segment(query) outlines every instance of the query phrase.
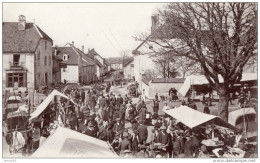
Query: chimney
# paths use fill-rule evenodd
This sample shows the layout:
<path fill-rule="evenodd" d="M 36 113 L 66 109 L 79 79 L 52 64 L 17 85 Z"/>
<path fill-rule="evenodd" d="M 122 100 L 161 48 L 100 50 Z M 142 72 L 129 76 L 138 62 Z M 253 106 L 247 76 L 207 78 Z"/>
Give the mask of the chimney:
<path fill-rule="evenodd" d="M 72 41 L 72 45 L 74 46 L 74 41 Z"/>
<path fill-rule="evenodd" d="M 157 14 L 153 15 L 152 15 L 151 19 L 152 19 L 151 34 L 154 34 L 155 30 L 159 27 L 159 15 Z"/>
<path fill-rule="evenodd" d="M 82 52 L 84 52 L 84 46 L 82 46 Z"/>
<path fill-rule="evenodd" d="M 18 19 L 18 30 L 25 30 L 26 24 L 26 19 L 24 15 L 20 15 Z"/>
<path fill-rule="evenodd" d="M 88 52 L 90 52 L 90 48 L 88 48 Z"/>

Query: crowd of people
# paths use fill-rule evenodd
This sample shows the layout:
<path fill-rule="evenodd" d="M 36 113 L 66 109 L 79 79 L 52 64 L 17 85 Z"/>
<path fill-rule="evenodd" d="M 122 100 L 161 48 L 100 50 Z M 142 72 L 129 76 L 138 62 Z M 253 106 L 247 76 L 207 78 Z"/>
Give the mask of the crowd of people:
<path fill-rule="evenodd" d="M 116 95 L 112 92 L 108 93 L 107 88 L 112 86 L 108 84 L 105 90 L 100 89 L 100 85 L 96 85 L 88 90 L 73 89 L 65 91 L 65 94 L 69 96 L 74 103 L 68 100 L 61 101 L 59 111 L 61 116 L 58 118 L 53 114 L 52 118 L 48 117 L 51 121 L 46 122 L 41 133 L 41 140 L 45 140 L 52 130 L 58 126 L 60 121 L 66 122 L 63 126 L 95 138 L 108 142 L 120 157 L 131 157 L 144 158 L 167 157 L 171 158 L 176 157 L 210 157 L 206 146 L 201 144 L 201 140 L 208 139 L 212 136 L 212 132 L 207 132 L 205 130 L 192 130 L 190 129 L 180 122 L 165 114 L 161 115 L 158 114 L 160 102 L 158 98 L 155 97 L 153 108 L 153 113 L 148 112 L 146 104 L 140 95 L 138 102 L 134 104 L 131 98 L 126 94 L 123 98 L 121 94 Z M 235 135 L 224 134 L 220 134 L 221 132 L 215 131 L 215 136 L 222 140 L 227 144 L 232 145 Z M 197 109 L 194 101 L 190 101 L 186 104 L 185 102 L 181 105 L 187 105 L 193 109 Z M 170 109 L 166 102 L 162 109 Z M 151 127 L 152 132 L 148 135 L 148 127 Z"/>
<path fill-rule="evenodd" d="M 208 130 L 204 128 L 190 129 L 180 122 L 166 114 L 158 115 L 160 102 L 158 98 L 158 94 L 155 95 L 153 106 L 153 113 L 149 112 L 146 104 L 140 95 L 137 103 L 133 103 L 132 98 L 127 94 L 123 96 L 120 94 L 115 95 L 110 89 L 112 85 L 108 84 L 105 88 L 98 84 L 87 90 L 75 88 L 67 88 L 64 93 L 71 99 L 61 99 L 53 104 L 49 105 L 50 109 L 41 116 L 40 122 L 31 123 L 31 143 L 30 147 L 34 147 L 33 143 L 39 141 L 39 147 L 46 140 L 48 136 L 52 134 L 58 126 L 62 126 L 101 140 L 108 142 L 116 153 L 121 157 L 153 158 L 158 157 L 174 158 L 184 157 L 188 158 L 195 157 L 210 157 L 209 152 L 206 146 L 201 144 L 201 140 L 212 139 L 212 130 Z M 236 135 L 231 133 L 226 133 L 216 129 L 213 136 L 216 137 L 226 145 L 231 147 L 235 145 Z M 194 100 L 188 100 L 188 102 L 183 101 L 181 105 L 186 105 L 193 109 L 198 110 Z M 173 88 L 169 93 L 173 100 L 175 100 L 175 92 Z M 210 114 L 207 103 L 205 103 L 204 113 Z M 165 102 L 162 110 L 167 110 L 171 107 Z"/>

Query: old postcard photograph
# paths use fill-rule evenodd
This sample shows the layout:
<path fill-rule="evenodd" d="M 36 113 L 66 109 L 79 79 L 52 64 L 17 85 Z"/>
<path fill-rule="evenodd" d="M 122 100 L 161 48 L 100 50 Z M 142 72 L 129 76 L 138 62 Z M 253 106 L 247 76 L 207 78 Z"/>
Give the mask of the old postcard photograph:
<path fill-rule="evenodd" d="M 131 159 L 140 158 L 154 158 L 178 160 L 205 159 L 214 160 L 223 159 L 239 159 L 249 162 L 255 162 L 258 156 L 258 2 L 208 2 L 118 3 L 14 3 L 2 2 L 2 152 L 2 159 L 12 159 L 89 158 Z"/>

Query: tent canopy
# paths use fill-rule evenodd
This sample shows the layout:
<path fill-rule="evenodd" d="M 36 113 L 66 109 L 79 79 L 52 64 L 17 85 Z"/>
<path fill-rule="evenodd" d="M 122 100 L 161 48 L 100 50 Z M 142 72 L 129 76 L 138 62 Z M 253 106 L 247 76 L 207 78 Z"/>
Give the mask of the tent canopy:
<path fill-rule="evenodd" d="M 230 124 L 235 125 L 236 125 L 236 122 L 238 118 L 244 115 L 252 114 L 256 114 L 255 110 L 253 109 L 255 108 L 240 108 L 242 109 L 235 110 L 230 112 L 228 116 L 228 120 Z"/>
<path fill-rule="evenodd" d="M 188 76 L 185 80 L 182 86 L 179 90 L 179 92 L 182 96 L 186 96 L 186 95 L 189 90 L 192 84 L 193 85 L 200 85 L 209 84 L 209 83 L 205 76 L 203 75 L 190 75 L 192 76 Z M 242 77 L 241 82 L 257 80 L 258 79 L 257 77 L 257 73 L 246 73 L 242 74 Z M 219 82 L 222 83 L 223 83 L 223 79 L 220 74 L 218 77 L 219 78 Z"/>
<path fill-rule="evenodd" d="M 91 137 L 70 129 L 61 127 L 58 127 L 54 133 L 46 139 L 46 141 L 41 145 L 43 146 L 39 147 L 31 157 L 56 157 L 54 158 L 61 157 L 71 157 L 100 158 L 113 158 L 118 157 L 116 153 L 110 147 L 107 142 Z"/>
<path fill-rule="evenodd" d="M 195 110 L 186 106 L 182 106 L 174 109 L 166 110 L 164 112 L 169 115 L 181 122 L 188 127 L 192 129 L 193 128 L 195 127 L 204 125 L 207 121 L 209 123 L 213 123 L 216 125 L 231 129 L 236 130 L 234 129 L 238 129 L 234 126 L 221 119 L 220 117 L 203 113 Z"/>
<path fill-rule="evenodd" d="M 46 108 L 53 99 L 55 96 L 59 96 L 63 97 L 67 99 L 69 99 L 69 97 L 68 97 L 62 93 L 56 90 L 53 90 L 48 96 L 36 109 L 30 116 L 31 116 L 29 120 L 31 121 L 32 120 L 40 115 Z"/>

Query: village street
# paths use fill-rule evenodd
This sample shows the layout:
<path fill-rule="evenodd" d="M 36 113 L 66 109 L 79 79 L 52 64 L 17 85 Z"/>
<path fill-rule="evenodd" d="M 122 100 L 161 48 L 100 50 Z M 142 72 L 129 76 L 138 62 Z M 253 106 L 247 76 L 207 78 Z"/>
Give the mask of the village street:
<path fill-rule="evenodd" d="M 110 93 L 113 92 L 116 96 L 120 94 L 123 98 L 124 98 L 127 93 L 128 93 L 127 86 L 133 83 L 128 83 L 128 85 L 118 86 L 112 86 L 110 92 Z M 167 101 L 160 101 L 158 114 L 160 115 L 164 115 L 165 114 L 162 110 L 163 107 L 166 102 L 170 107 L 171 108 L 178 107 L 181 105 L 181 101 L 171 102 L 170 103 L 168 99 Z M 212 115 L 218 115 L 218 102 L 212 102 L 212 106 L 209 107 L 210 111 Z M 151 112 L 153 115 L 153 102 L 152 100 L 148 100 L 145 102 L 147 107 L 148 112 Z M 148 128 L 148 136 L 147 141 L 149 142 L 151 137 L 152 131 L 153 128 L 154 130 L 154 126 L 147 126 Z M 198 111 L 203 112 L 204 106 L 202 103 L 203 102 L 196 102 L 196 105 L 198 109 Z M 230 105 L 230 108 L 238 106 L 237 105 L 237 100 L 235 100 L 232 104 L 234 105 Z M 135 105 L 138 101 L 138 98 L 132 98 L 132 101 Z M 129 123 L 125 123 L 125 128 L 130 128 L 131 126 L 132 125 L 128 122 Z"/>
<path fill-rule="evenodd" d="M 257 157 L 258 133 L 258 79 L 257 48 L 258 4 L 254 2 L 206 3 L 202 2 L 136 3 L 33 3 L 22 4 L 4 2 L 3 6 L 2 37 L 2 87 L 3 157 L 25 157 L 54 158 L 58 157 L 113 158 L 216 158 L 228 158 Z"/>

